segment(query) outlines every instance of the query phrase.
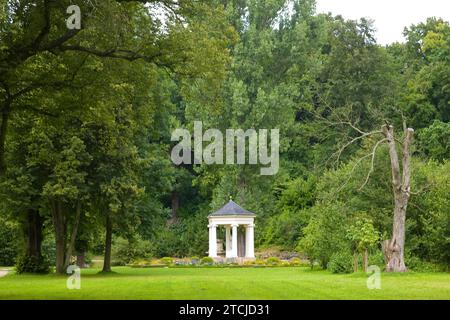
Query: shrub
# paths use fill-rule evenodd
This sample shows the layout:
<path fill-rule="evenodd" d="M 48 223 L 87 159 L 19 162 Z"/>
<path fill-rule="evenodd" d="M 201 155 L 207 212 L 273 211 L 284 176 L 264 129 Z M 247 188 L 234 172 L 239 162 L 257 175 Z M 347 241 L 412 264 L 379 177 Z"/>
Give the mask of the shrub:
<path fill-rule="evenodd" d="M 153 255 L 153 246 L 149 241 L 143 240 L 139 237 L 128 240 L 120 237 L 115 239 L 112 250 L 112 254 L 114 265 L 125 265 L 139 259 L 150 259 Z"/>
<path fill-rule="evenodd" d="M 166 265 L 172 265 L 173 263 L 173 258 L 169 257 L 164 257 L 160 259 L 160 263 Z"/>
<path fill-rule="evenodd" d="M 327 267 L 332 273 L 352 273 L 353 271 L 353 257 L 349 252 L 345 251 L 341 251 L 336 253 L 332 255 Z"/>
<path fill-rule="evenodd" d="M 195 265 L 199 263 L 200 259 L 198 256 L 194 256 L 190 258 L 191 262 L 191 264 L 194 264 Z"/>
<path fill-rule="evenodd" d="M 153 235 L 150 235 L 159 241 L 155 241 L 155 255 L 159 257 L 169 256 L 178 257 L 184 256 L 199 255 L 203 256 L 208 249 L 208 232 L 204 225 L 204 218 L 208 208 L 206 205 L 204 209 L 199 208 L 198 214 L 191 215 L 192 212 L 198 210 L 188 206 L 185 208 L 181 207 L 179 210 L 179 216 L 183 218 L 176 223 L 169 226 L 163 227 Z"/>
<path fill-rule="evenodd" d="M 20 242 L 17 235 L 20 233 L 20 229 L 18 225 L 2 219 L 0 219 L 0 265 L 5 266 L 10 266 L 15 265 L 16 259 L 20 252 Z"/>
<path fill-rule="evenodd" d="M 381 270 L 384 270 L 385 266 L 384 257 L 383 252 L 380 250 L 376 250 L 375 252 L 370 254 L 369 257 L 369 266 L 371 265 L 375 265 L 379 267 L 380 267 Z"/>
<path fill-rule="evenodd" d="M 212 265 L 214 262 L 213 258 L 209 257 L 204 257 L 200 260 L 200 264 L 203 265 Z"/>
<path fill-rule="evenodd" d="M 289 262 L 291 266 L 300 266 L 302 263 L 301 259 L 299 258 L 292 258 Z"/>
<path fill-rule="evenodd" d="M 276 265 L 280 265 L 281 262 L 279 258 L 277 257 L 271 257 L 267 259 L 266 262 L 267 265 L 275 266 Z"/>
<path fill-rule="evenodd" d="M 244 262 L 244 265 L 249 265 L 247 266 L 254 265 L 256 264 L 256 261 L 254 260 L 248 260 Z"/>
<path fill-rule="evenodd" d="M 163 266 L 163 265 L 160 261 L 159 259 L 151 259 L 150 264 L 153 266 Z"/>
<path fill-rule="evenodd" d="M 338 202 L 334 203 L 321 203 L 309 209 L 311 218 L 308 224 L 303 230 L 304 235 L 299 242 L 297 251 L 304 253 L 312 263 L 317 261 L 322 268 L 326 268 L 331 257 L 335 253 L 344 250 L 348 245 L 348 241 L 346 238 L 346 224 L 348 212 L 348 207 L 341 203 Z"/>
<path fill-rule="evenodd" d="M 132 266 L 137 267 L 144 267 L 152 265 L 150 264 L 152 263 L 148 260 L 142 259 L 136 259 L 138 260 L 134 260 L 131 264 Z"/>
<path fill-rule="evenodd" d="M 31 256 L 23 255 L 17 259 L 16 266 L 16 272 L 19 274 L 26 273 L 45 274 L 50 272 L 50 266 L 47 260 L 43 257 L 38 258 L 33 256 Z"/>
<path fill-rule="evenodd" d="M 405 261 L 405 263 L 408 269 L 413 271 L 420 272 L 436 272 L 445 271 L 445 267 L 439 265 L 435 263 L 424 261 L 423 262 L 420 258 L 413 256 L 406 256 Z"/>

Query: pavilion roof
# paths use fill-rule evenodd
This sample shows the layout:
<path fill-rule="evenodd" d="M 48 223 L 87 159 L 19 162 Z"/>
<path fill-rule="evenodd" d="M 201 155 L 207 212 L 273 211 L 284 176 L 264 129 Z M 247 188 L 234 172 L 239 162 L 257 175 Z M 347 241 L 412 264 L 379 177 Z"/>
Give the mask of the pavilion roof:
<path fill-rule="evenodd" d="M 250 215 L 255 216 L 255 213 L 249 211 L 243 208 L 230 199 L 229 202 L 222 207 L 216 211 L 210 214 L 209 216 L 230 216 L 239 215 L 248 216 Z"/>

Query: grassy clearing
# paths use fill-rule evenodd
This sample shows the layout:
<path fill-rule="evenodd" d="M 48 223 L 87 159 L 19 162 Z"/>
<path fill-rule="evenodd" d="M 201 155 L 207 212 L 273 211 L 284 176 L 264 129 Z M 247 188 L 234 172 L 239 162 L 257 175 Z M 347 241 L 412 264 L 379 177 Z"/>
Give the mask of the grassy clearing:
<path fill-rule="evenodd" d="M 450 273 L 426 273 L 382 274 L 380 290 L 369 290 L 366 286 L 367 276 L 363 273 L 344 275 L 337 275 L 324 271 L 312 271 L 308 268 L 291 267 L 273 268 L 162 268 L 137 269 L 126 267 L 116 267 L 113 274 L 98 274 L 99 269 L 82 270 L 81 290 L 67 290 L 66 285 L 67 277 L 52 275 L 16 275 L 12 273 L 0 279 L 0 299 L 284 299 L 450 299 Z"/>

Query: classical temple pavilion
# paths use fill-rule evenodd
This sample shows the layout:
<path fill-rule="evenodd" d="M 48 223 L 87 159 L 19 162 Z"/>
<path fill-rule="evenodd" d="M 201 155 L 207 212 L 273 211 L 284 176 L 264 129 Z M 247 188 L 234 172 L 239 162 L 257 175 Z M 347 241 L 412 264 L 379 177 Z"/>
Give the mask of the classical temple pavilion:
<path fill-rule="evenodd" d="M 208 216 L 209 224 L 209 250 L 208 254 L 210 258 L 220 259 L 219 254 L 223 251 L 221 247 L 223 242 L 217 239 L 217 227 L 221 226 L 225 228 L 225 258 L 237 258 L 254 259 L 254 224 L 255 214 L 243 208 L 234 202 L 230 197 L 229 202 L 219 209 Z"/>

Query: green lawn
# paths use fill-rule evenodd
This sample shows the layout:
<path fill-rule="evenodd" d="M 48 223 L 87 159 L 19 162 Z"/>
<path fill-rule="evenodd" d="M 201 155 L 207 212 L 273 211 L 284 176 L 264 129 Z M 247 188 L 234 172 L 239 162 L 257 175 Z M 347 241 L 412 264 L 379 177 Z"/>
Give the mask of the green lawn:
<path fill-rule="evenodd" d="M 10 274 L 0 279 L 0 299 L 450 299 L 450 274 L 442 273 L 381 274 L 381 290 L 369 290 L 366 286 L 367 277 L 364 273 L 344 275 L 337 275 L 324 271 L 312 271 L 308 268 L 283 267 L 279 268 L 162 268 L 136 269 L 125 267 L 116 267 L 115 274 L 103 275 L 98 273 L 98 269 L 82 270 L 81 290 L 67 290 L 66 285 L 66 277 L 51 275 L 20 275 Z"/>

